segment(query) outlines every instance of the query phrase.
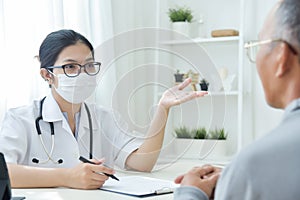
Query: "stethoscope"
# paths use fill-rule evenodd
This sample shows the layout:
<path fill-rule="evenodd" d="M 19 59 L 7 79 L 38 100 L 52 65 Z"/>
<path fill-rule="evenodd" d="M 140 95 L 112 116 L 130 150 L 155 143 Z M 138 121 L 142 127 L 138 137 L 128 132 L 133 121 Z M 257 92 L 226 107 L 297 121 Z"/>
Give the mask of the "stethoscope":
<path fill-rule="evenodd" d="M 54 147 L 55 145 L 55 137 L 54 126 L 53 122 L 49 122 L 51 133 L 51 146 L 50 153 L 47 149 L 44 143 L 44 140 L 43 140 L 41 131 L 39 123 L 41 119 L 42 121 L 43 119 L 42 114 L 43 104 L 46 97 L 44 97 L 40 102 L 40 106 L 39 115 L 36 119 L 35 121 L 36 129 L 38 135 L 44 151 L 46 154 L 48 158 L 47 160 L 41 161 L 37 158 L 33 158 L 32 161 L 34 163 L 39 164 L 37 163 L 44 164 L 45 164 L 51 161 L 55 164 L 61 164 L 63 163 L 63 159 L 61 159 L 61 158 L 56 161 L 52 156 Z M 92 123 L 90 111 L 87 105 L 84 103 L 87 113 L 88 117 L 90 134 L 90 143 L 89 158 L 92 159 L 93 157 L 93 136 Z"/>

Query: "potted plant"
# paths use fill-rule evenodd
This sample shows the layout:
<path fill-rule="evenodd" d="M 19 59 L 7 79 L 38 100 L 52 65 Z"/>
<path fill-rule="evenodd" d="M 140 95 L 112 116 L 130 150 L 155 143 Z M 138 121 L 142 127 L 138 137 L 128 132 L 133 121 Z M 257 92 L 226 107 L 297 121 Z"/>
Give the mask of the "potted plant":
<path fill-rule="evenodd" d="M 216 128 L 215 130 L 211 130 L 209 133 L 209 139 L 224 140 L 228 139 L 227 138 L 227 135 L 224 129 L 225 128 L 218 129 Z"/>
<path fill-rule="evenodd" d="M 174 129 L 175 135 L 176 137 L 174 143 L 174 153 L 178 156 L 186 158 L 203 158 L 203 159 L 208 157 L 213 159 L 214 158 L 218 158 L 226 155 L 226 144 L 227 134 L 224 128 L 209 130 L 209 131 L 204 127 L 195 128 L 190 130 L 187 126 L 182 126 Z"/>
<path fill-rule="evenodd" d="M 189 26 L 193 18 L 192 12 L 189 8 L 185 7 L 178 7 L 174 8 L 170 8 L 168 12 L 168 14 L 169 18 L 172 23 L 172 29 L 175 31 L 185 35 L 189 35 L 190 31 L 189 28 L 190 30 Z"/>
<path fill-rule="evenodd" d="M 180 73 L 180 72 L 178 69 L 174 75 L 175 79 L 175 83 L 179 83 L 183 82 L 184 76 L 186 74 Z"/>
<path fill-rule="evenodd" d="M 200 84 L 200 87 L 202 91 L 208 91 L 208 89 L 209 83 L 205 80 L 207 79 L 202 79 L 199 84 Z"/>
<path fill-rule="evenodd" d="M 193 18 L 192 12 L 189 8 L 183 7 L 178 7 L 176 8 L 170 8 L 168 14 L 171 22 L 191 22 Z"/>
<path fill-rule="evenodd" d="M 207 139 L 208 135 L 206 129 L 204 127 L 200 127 L 200 128 L 193 129 L 191 132 L 194 139 Z"/>
<path fill-rule="evenodd" d="M 189 138 L 189 139 L 193 138 L 189 130 L 186 126 L 182 126 L 178 128 L 174 128 L 176 129 L 174 130 L 177 138 Z"/>

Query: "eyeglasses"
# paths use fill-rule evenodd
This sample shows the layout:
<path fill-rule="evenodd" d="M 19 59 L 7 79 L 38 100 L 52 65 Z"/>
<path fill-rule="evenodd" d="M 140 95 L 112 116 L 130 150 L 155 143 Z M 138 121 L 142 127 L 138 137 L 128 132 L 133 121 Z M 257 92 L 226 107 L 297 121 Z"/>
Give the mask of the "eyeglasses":
<path fill-rule="evenodd" d="M 101 64 L 100 62 L 89 62 L 91 63 L 87 63 L 83 65 L 82 65 L 75 63 L 66 64 L 61 66 L 54 66 L 46 67 L 46 69 L 62 68 L 66 76 L 70 77 L 74 77 L 78 76 L 81 72 L 81 68 L 84 68 L 85 73 L 86 73 L 91 76 L 93 76 L 99 73 Z"/>
<path fill-rule="evenodd" d="M 279 39 L 269 39 L 267 40 L 260 41 L 256 40 L 254 41 L 250 41 L 246 43 L 245 43 L 244 47 L 247 51 L 247 55 L 249 59 L 252 63 L 255 63 L 256 61 L 257 54 L 261 46 L 261 45 L 268 44 L 274 42 L 283 42 L 288 45 L 288 46 L 290 49 L 294 54 L 298 54 L 296 50 L 287 42 L 285 40 Z"/>

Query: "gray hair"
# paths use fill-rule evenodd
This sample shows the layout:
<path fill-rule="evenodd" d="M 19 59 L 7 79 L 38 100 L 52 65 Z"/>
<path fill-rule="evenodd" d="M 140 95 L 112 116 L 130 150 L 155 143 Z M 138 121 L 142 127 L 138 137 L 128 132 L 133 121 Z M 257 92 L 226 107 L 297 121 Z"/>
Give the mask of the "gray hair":
<path fill-rule="evenodd" d="M 300 48 L 299 43 L 300 45 L 300 1 L 298 0 L 284 0 L 279 3 L 280 4 L 275 14 L 275 15 L 277 26 L 275 30 L 275 34 L 277 37 L 285 40 L 291 45 L 299 52 Z"/>

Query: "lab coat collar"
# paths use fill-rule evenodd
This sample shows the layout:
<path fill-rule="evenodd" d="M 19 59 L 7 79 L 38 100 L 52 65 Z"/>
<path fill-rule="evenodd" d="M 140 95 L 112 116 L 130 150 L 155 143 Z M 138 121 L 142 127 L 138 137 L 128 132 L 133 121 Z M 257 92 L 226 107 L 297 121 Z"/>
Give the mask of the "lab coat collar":
<path fill-rule="evenodd" d="M 58 105 L 52 94 L 52 92 L 50 92 L 50 94 L 46 97 L 44 101 L 43 108 L 42 112 L 43 120 L 47 122 L 51 122 L 62 121 L 62 128 L 67 131 L 67 132 L 72 133 L 72 132 L 68 123 Z"/>
<path fill-rule="evenodd" d="M 47 97 L 46 97 L 44 101 L 42 113 L 43 119 L 44 121 L 48 122 L 63 121 L 62 127 L 66 130 L 71 131 L 67 121 L 63 115 L 63 114 L 58 105 L 51 92 L 50 93 Z M 81 111 L 79 126 L 79 128 L 82 127 L 89 129 L 89 122 L 87 112 L 84 103 L 82 103 L 80 113 Z M 97 121 L 96 113 L 96 109 L 94 105 L 88 105 L 91 115 L 93 130 L 99 129 L 99 125 Z M 79 135 L 81 136 L 80 132 L 82 131 L 79 131 Z"/>
<path fill-rule="evenodd" d="M 42 112 L 43 120 L 47 122 L 52 122 L 59 121 L 63 120 L 63 115 L 57 103 L 52 94 L 52 92 L 50 92 L 50 93 L 45 99 L 43 104 L 43 108 Z"/>

